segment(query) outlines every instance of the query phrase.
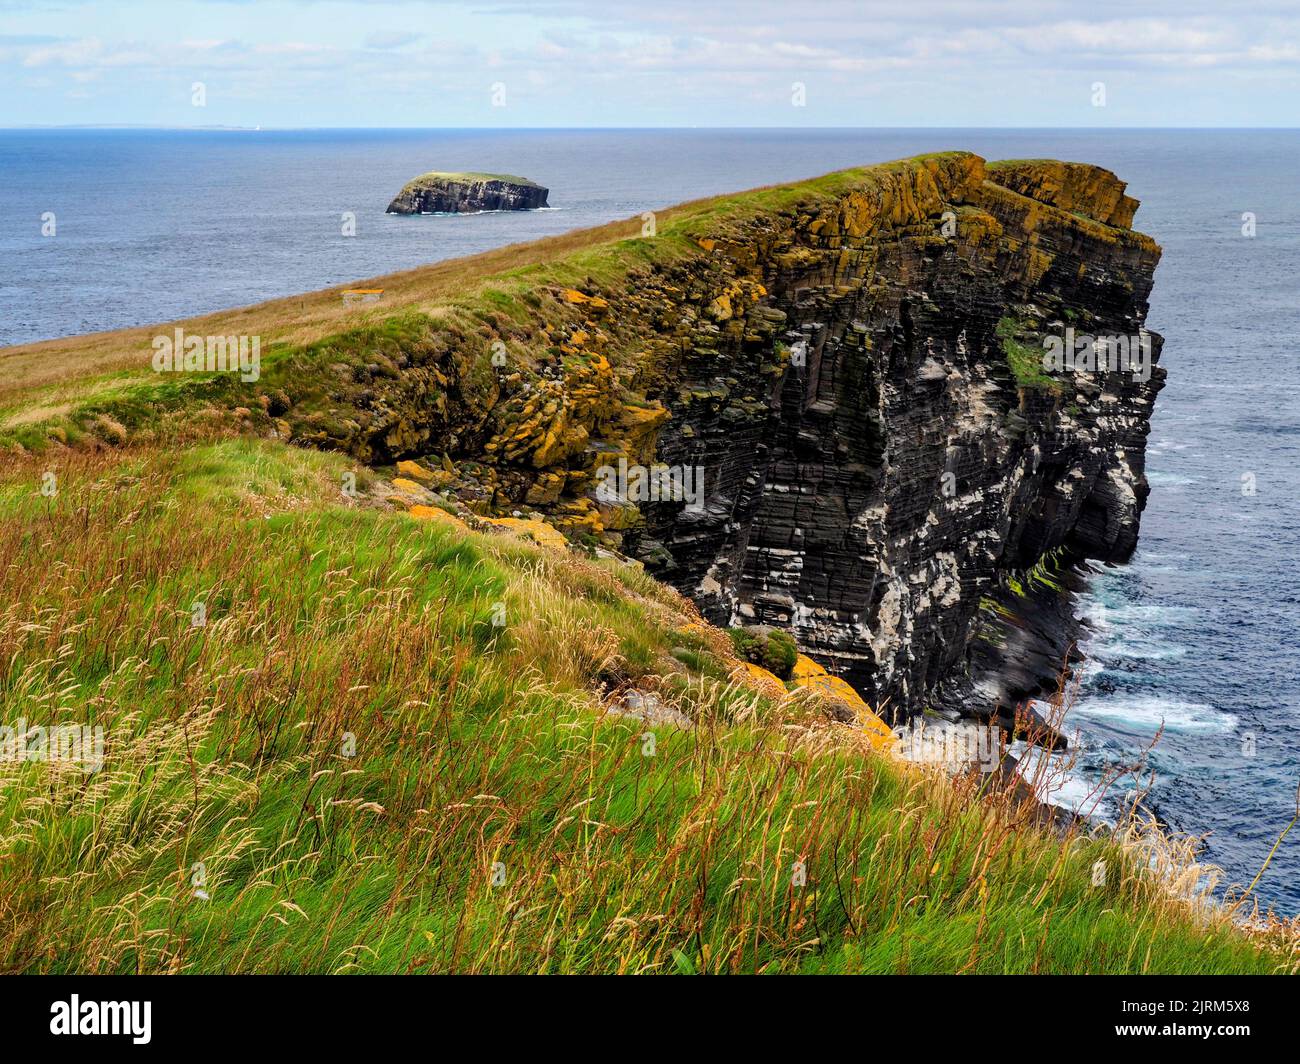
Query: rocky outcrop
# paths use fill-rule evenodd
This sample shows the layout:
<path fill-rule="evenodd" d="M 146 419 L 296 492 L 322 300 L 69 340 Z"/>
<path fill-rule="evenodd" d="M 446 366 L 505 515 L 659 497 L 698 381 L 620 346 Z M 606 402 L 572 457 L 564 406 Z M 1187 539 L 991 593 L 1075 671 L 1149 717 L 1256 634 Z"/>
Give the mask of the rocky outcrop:
<path fill-rule="evenodd" d="M 468 213 L 486 211 L 538 209 L 547 206 L 548 189 L 526 179 L 512 176 L 477 173 L 430 172 L 414 179 L 405 186 L 388 206 L 387 213 L 406 214 L 449 213 Z"/>
<path fill-rule="evenodd" d="M 575 539 L 619 550 L 693 598 L 711 622 L 785 627 L 804 653 L 850 684 L 887 720 L 946 705 L 1010 723 L 1017 701 L 1051 681 L 1070 640 L 1056 609 L 1030 596 L 1083 559 L 1123 561 L 1134 548 L 1147 491 L 1143 455 L 1153 401 L 1163 382 L 1159 340 L 1143 324 L 1159 247 L 1129 227 L 1136 205 L 1113 173 L 1084 164 L 1026 161 L 989 164 L 969 153 L 947 153 L 859 170 L 689 213 L 622 259 L 583 258 L 581 270 L 602 262 L 600 281 L 564 264 L 559 285 L 536 273 L 518 305 L 503 291 L 453 331 L 446 321 L 420 323 L 388 353 L 350 370 L 329 411 L 286 425 L 298 440 L 350 448 L 370 461 L 429 454 L 456 473 L 451 489 L 487 515 L 539 515 Z M 601 491 L 603 472 L 641 468 L 667 472 L 615 497 Z M 510 359 L 484 375 L 481 359 L 495 335 Z M 1053 342 L 1070 347 L 1067 364 L 1044 363 Z M 1122 342 L 1127 368 L 1111 357 Z"/>

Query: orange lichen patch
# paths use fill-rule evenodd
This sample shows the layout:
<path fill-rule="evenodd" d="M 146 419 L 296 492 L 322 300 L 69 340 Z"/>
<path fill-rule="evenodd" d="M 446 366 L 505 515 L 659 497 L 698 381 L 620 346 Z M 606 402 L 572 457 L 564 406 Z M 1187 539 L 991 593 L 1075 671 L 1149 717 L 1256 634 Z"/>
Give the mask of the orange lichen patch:
<path fill-rule="evenodd" d="M 730 677 L 732 681 L 747 687 L 759 694 L 778 701 L 784 699 L 788 693 L 785 686 L 780 679 L 768 670 L 752 662 L 742 662 L 731 671 Z"/>
<path fill-rule="evenodd" d="M 564 289 L 561 297 L 568 303 L 579 305 L 585 305 L 594 310 L 603 310 L 608 308 L 609 304 L 605 299 L 597 296 L 589 296 L 582 292 L 575 289 Z"/>
<path fill-rule="evenodd" d="M 396 477 L 392 482 L 393 486 L 403 492 L 421 492 L 424 490 L 422 486 L 414 481 L 401 477 Z"/>
<path fill-rule="evenodd" d="M 434 478 L 433 473 L 424 467 L 411 460 L 401 460 L 396 465 L 397 472 L 416 481 L 431 482 Z"/>
<path fill-rule="evenodd" d="M 713 626 L 695 621 L 688 621 L 678 627 L 678 631 L 684 634 L 689 634 L 705 636 L 717 631 Z"/>
<path fill-rule="evenodd" d="M 542 520 L 521 518 L 488 518 L 487 522 L 522 536 L 530 538 L 540 545 L 560 549 L 567 549 L 568 542 L 564 535 Z"/>
<path fill-rule="evenodd" d="M 446 524 L 469 532 L 468 526 L 456 516 L 439 507 L 422 505 L 414 505 L 409 508 L 408 515 L 419 520 L 428 520 Z"/>
<path fill-rule="evenodd" d="M 1126 184 L 1108 170 L 1093 165 L 1040 159 L 1036 160 L 1012 160 L 989 164 L 987 168 L 989 178 L 1019 194 L 1070 212 L 1081 214 L 1107 225 L 1127 229 L 1131 226 L 1138 202 L 1125 194 Z"/>
<path fill-rule="evenodd" d="M 857 723 L 873 747 L 884 749 L 897 745 L 898 739 L 886 723 L 880 719 L 852 686 L 840 678 L 827 673 L 825 669 L 807 656 L 799 654 L 793 669 L 791 682 L 794 687 L 812 690 L 849 706 L 856 715 Z"/>
<path fill-rule="evenodd" d="M 573 535 L 598 535 L 606 529 L 601 510 L 589 499 L 584 497 L 561 505 L 556 516 L 557 524 Z"/>
<path fill-rule="evenodd" d="M 798 654 L 791 673 L 792 681 L 798 685 L 799 683 L 813 677 L 829 675 L 825 669 L 806 655 Z"/>
<path fill-rule="evenodd" d="M 696 241 L 699 247 L 706 251 L 711 252 L 714 250 L 717 245 L 717 241 L 711 238 L 701 238 Z"/>

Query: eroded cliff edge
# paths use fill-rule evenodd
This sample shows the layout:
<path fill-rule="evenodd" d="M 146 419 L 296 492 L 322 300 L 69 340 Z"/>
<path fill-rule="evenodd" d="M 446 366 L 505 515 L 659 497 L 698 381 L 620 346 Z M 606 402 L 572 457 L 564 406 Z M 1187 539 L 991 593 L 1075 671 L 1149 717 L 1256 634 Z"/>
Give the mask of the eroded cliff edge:
<path fill-rule="evenodd" d="M 699 205 L 661 230 L 573 253 L 553 266 L 533 264 L 479 289 L 469 304 L 405 317 L 303 353 L 297 366 L 334 359 L 335 383 L 322 395 L 287 371 L 260 399 L 294 440 L 352 451 L 370 462 L 429 456 L 445 493 L 483 513 L 540 514 L 573 537 L 620 550 L 687 594 L 717 623 L 767 623 L 789 628 L 807 652 L 841 674 L 887 714 L 904 715 L 971 696 L 973 641 L 991 601 L 1045 558 L 1123 560 L 1134 548 L 1147 491 L 1143 460 L 1148 421 L 1164 373 L 1043 372 L 1043 337 L 1059 334 L 1141 338 L 1157 359 L 1161 341 L 1143 326 L 1160 247 L 1129 227 L 1137 205 L 1114 175 L 1094 166 L 1035 160 L 988 164 L 970 153 L 944 153 Z M 595 472 L 621 460 L 702 471 L 703 503 L 601 499 Z"/>

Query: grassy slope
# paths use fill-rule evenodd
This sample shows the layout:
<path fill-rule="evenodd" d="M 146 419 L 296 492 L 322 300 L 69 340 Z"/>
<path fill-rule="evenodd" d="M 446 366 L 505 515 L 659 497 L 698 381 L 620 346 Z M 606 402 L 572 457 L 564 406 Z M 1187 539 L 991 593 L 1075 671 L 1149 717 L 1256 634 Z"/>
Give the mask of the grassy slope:
<path fill-rule="evenodd" d="M 0 449 L 16 443 L 33 450 L 46 446 L 51 427 L 68 440 L 81 436 L 86 418 L 103 412 L 132 431 L 171 409 L 194 409 L 213 399 L 226 408 L 244 400 L 228 375 L 158 375 L 151 370 L 152 338 L 180 326 L 188 335 L 240 335 L 261 337 L 262 385 L 274 385 L 286 375 L 318 374 L 323 379 L 331 361 L 366 361 L 371 350 L 384 350 L 396 330 L 424 336 L 427 329 L 455 330 L 468 339 L 486 318 L 507 324 L 510 312 L 539 321 L 534 292 L 547 286 L 614 285 L 637 268 L 703 254 L 696 241 L 763 213 L 817 202 L 930 160 L 934 164 L 957 152 L 842 171 L 799 182 L 700 200 L 656 212 L 656 236 L 643 240 L 641 216 L 354 283 L 172 323 L 78 336 L 0 349 Z M 378 303 L 345 303 L 342 292 L 353 287 L 384 290 Z M 488 341 L 480 340 L 483 373 L 491 377 Z M 511 355 L 528 355 L 527 342 L 512 342 Z"/>
<path fill-rule="evenodd" d="M 1281 960 L 1222 923 L 1200 924 L 1153 886 L 1136 858 L 1109 841 L 1052 839 L 951 782 L 904 771 L 843 729 L 727 685 L 729 642 L 697 624 L 688 604 L 633 570 L 348 503 L 338 492 L 346 458 L 247 440 L 222 440 L 186 449 L 62 454 L 57 497 L 41 497 L 37 461 L 14 463 L 0 478 L 0 720 L 93 722 L 107 728 L 108 762 L 98 775 L 44 764 L 0 764 L 0 971 L 99 971 L 1271 971 Z M 702 722 L 690 733 L 657 727 L 654 756 L 646 756 L 645 725 L 600 713 L 599 680 L 655 684 Z M 201 861 L 208 901 L 194 897 L 193 875 Z M 207 603 L 207 625 L 191 627 L 193 601 Z M 1090 885 L 1096 860 L 1108 862 L 1105 886 Z M 795 861 L 806 862 L 807 885 L 791 883 Z M 345 732 L 355 735 L 355 757 L 343 756 Z M 492 885 L 493 862 L 504 865 L 504 884 Z"/>

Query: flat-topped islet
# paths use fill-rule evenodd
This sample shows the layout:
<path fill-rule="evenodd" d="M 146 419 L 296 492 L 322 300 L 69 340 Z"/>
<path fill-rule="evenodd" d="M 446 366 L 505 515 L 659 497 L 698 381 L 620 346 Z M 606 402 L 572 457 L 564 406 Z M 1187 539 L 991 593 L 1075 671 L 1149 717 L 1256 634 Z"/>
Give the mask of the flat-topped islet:
<path fill-rule="evenodd" d="M 479 173 L 431 171 L 407 183 L 387 208 L 387 212 L 396 214 L 461 213 L 508 210 L 526 210 L 546 207 L 549 190 L 528 179 L 510 175 Z"/>

